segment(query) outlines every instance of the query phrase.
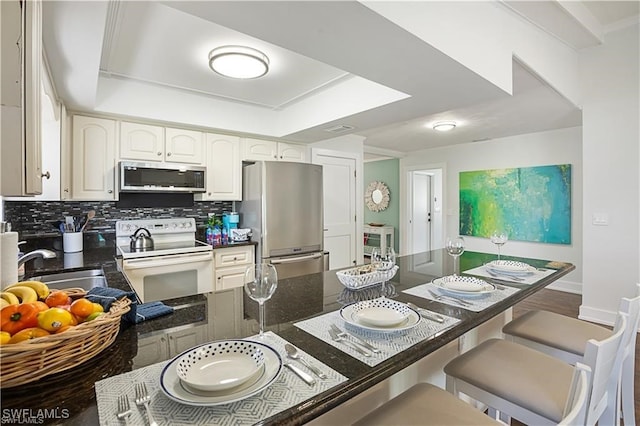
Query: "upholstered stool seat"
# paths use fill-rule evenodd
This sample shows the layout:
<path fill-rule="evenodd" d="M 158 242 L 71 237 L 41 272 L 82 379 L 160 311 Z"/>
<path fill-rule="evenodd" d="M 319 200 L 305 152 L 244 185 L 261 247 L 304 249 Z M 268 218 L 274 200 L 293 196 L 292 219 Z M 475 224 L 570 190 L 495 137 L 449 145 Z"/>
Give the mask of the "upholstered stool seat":
<path fill-rule="evenodd" d="M 456 358 L 445 366 L 444 371 L 447 375 L 463 381 L 509 401 L 518 406 L 534 412 L 558 424 L 562 418 L 571 386 L 574 369 L 571 365 L 522 345 L 499 339 L 490 339 Z"/>
<path fill-rule="evenodd" d="M 547 346 L 556 348 L 561 351 L 575 355 L 575 360 L 564 359 L 569 362 L 582 360 L 588 339 L 603 340 L 613 334 L 610 329 L 584 321 L 547 311 L 530 311 L 508 323 L 503 327 L 502 332 L 510 337 L 518 339 L 524 339 Z"/>
<path fill-rule="evenodd" d="M 354 424 L 360 426 L 377 426 L 390 425 L 394 426 L 407 425 L 457 426 L 498 425 L 502 424 L 444 390 L 428 383 L 419 383 L 409 389 L 378 408 Z"/>

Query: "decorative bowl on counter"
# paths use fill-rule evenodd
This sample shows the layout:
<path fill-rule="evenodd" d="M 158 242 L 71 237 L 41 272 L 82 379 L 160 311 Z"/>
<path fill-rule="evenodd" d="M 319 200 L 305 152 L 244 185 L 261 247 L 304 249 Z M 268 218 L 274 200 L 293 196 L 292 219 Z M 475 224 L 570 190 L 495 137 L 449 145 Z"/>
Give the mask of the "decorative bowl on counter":
<path fill-rule="evenodd" d="M 364 265 L 361 266 L 336 272 L 337 277 L 342 284 L 349 289 L 356 290 L 375 285 L 389 280 L 394 277 L 399 267 L 396 264 L 391 270 L 377 270 L 373 265 Z"/>
<path fill-rule="evenodd" d="M 121 317 L 130 310 L 131 299 L 124 297 L 113 303 L 108 311 L 91 321 L 82 323 L 62 333 L 50 335 L 13 344 L 0 345 L 0 387 L 8 388 L 32 382 L 47 376 L 70 369 L 94 357 L 114 342 L 120 329 Z M 81 288 L 64 289 L 73 299 L 85 296 L 86 292 Z"/>

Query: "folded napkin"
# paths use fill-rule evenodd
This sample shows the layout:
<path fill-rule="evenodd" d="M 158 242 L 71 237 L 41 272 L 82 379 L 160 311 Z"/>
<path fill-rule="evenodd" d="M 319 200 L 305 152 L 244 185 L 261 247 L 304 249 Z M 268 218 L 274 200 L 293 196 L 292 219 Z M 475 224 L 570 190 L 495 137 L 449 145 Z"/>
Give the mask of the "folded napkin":
<path fill-rule="evenodd" d="M 128 297 L 131 301 L 130 310 L 122 318 L 127 322 L 131 324 L 135 324 L 137 315 L 136 314 L 137 300 L 135 292 L 126 292 L 119 289 L 107 287 L 94 287 L 88 291 L 85 297 L 89 300 L 101 304 L 106 312 L 109 310 L 112 304 L 123 297 Z"/>
<path fill-rule="evenodd" d="M 173 313 L 174 309 L 172 307 L 168 306 L 161 302 L 157 301 L 158 302 L 151 302 L 138 305 L 137 309 L 135 322 L 138 323 L 164 315 L 168 314 Z"/>

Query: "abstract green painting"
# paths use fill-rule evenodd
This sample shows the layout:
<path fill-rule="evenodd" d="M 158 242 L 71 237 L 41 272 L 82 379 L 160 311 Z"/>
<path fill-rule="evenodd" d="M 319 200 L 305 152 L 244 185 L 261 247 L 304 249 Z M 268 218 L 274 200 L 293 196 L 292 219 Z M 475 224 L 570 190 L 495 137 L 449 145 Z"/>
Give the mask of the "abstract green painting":
<path fill-rule="evenodd" d="M 571 244 L 571 164 L 557 165 L 461 172 L 459 176 L 460 204 L 460 234 L 488 238 L 495 229 L 503 229 L 507 231 L 510 240 L 530 241 L 557 244 Z"/>

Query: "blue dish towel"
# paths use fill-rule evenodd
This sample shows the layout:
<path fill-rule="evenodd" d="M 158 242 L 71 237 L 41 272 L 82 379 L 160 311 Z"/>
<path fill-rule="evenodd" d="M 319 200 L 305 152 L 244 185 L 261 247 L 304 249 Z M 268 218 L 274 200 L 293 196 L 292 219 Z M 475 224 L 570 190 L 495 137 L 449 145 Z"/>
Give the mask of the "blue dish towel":
<path fill-rule="evenodd" d="M 107 287 L 95 287 L 88 291 L 85 297 L 90 301 L 100 303 L 103 307 L 105 312 L 109 310 L 111 304 L 125 296 L 131 300 L 130 311 L 125 314 L 122 318 L 127 322 L 134 325 L 136 322 L 137 300 L 135 292 L 126 292 L 119 289 Z"/>
<path fill-rule="evenodd" d="M 174 309 L 172 307 L 168 306 L 161 302 L 157 301 L 158 302 L 151 302 L 142 304 L 137 306 L 136 318 L 135 322 L 139 323 L 143 321 L 159 317 L 160 316 L 169 314 L 173 313 Z"/>

